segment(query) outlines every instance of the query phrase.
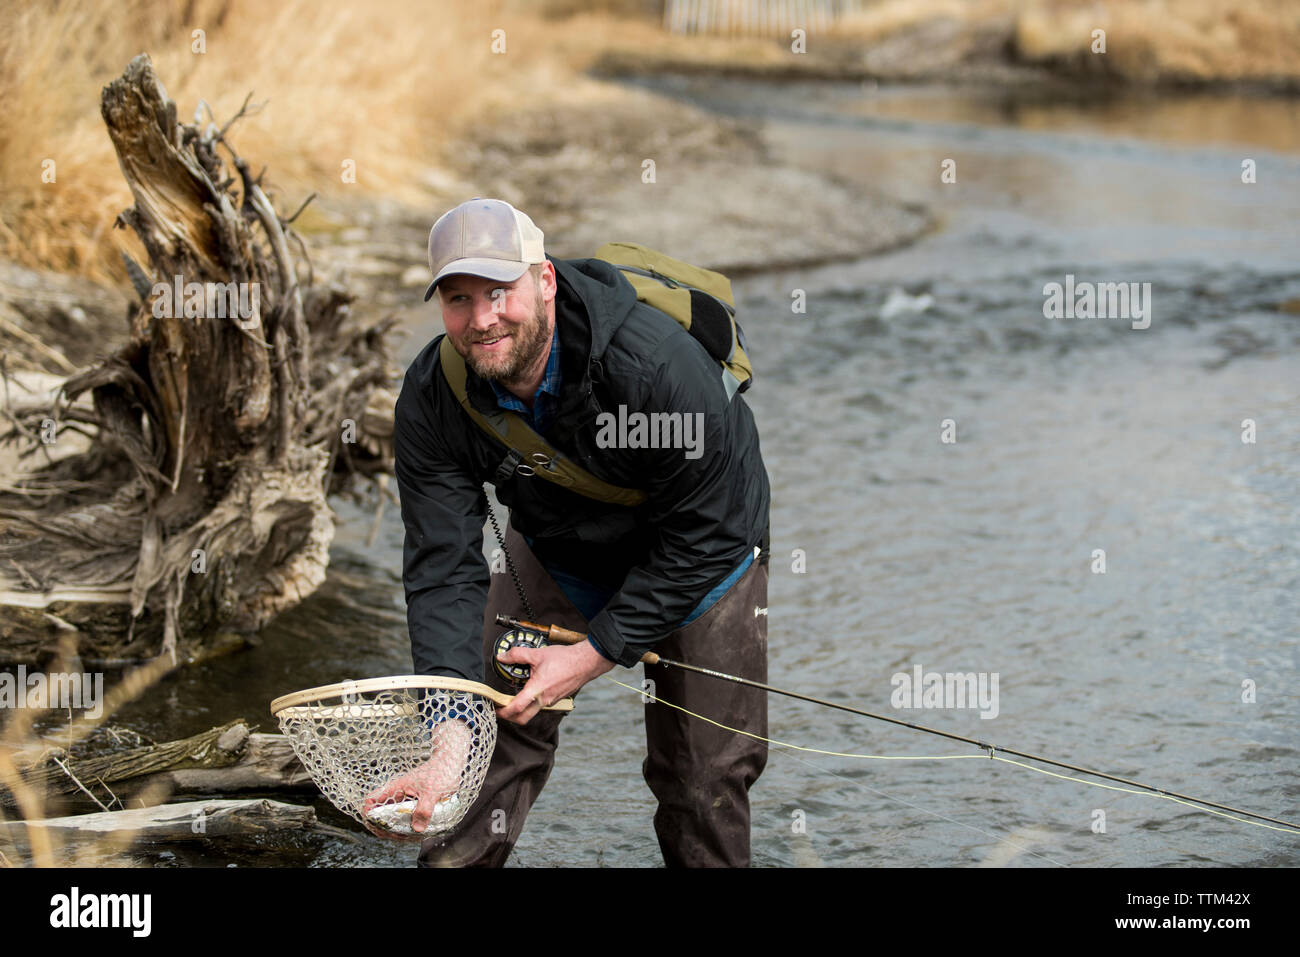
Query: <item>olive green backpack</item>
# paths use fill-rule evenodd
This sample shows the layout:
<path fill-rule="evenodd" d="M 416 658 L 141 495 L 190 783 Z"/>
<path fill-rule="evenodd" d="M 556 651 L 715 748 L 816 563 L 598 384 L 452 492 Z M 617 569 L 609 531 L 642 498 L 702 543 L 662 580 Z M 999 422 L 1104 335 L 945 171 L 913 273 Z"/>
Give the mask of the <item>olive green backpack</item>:
<path fill-rule="evenodd" d="M 682 262 L 639 244 L 616 242 L 603 245 L 593 256 L 617 266 L 635 289 L 638 300 L 662 311 L 683 326 L 720 365 L 720 375 L 729 399 L 749 388 L 754 375 L 742 331 L 735 318 L 735 307 L 730 280 L 719 273 Z M 632 507 L 646 501 L 645 492 L 609 484 L 582 468 L 554 448 L 518 414 L 501 408 L 485 415 L 470 404 L 466 387 L 466 365 L 445 336 L 440 347 L 440 361 L 446 381 L 472 421 L 510 450 L 493 481 L 503 481 L 515 472 L 541 477 L 574 492 L 599 501 Z"/>

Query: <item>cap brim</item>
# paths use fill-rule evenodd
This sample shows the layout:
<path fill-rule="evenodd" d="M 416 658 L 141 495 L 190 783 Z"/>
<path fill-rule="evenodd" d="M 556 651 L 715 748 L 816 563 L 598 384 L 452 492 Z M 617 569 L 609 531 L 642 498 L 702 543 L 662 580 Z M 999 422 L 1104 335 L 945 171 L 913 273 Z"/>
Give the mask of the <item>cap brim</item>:
<path fill-rule="evenodd" d="M 437 286 L 442 280 L 452 275 L 469 275 L 499 281 L 516 281 L 529 269 L 529 264 L 482 258 L 467 258 L 450 263 L 440 270 L 428 287 L 424 296 L 426 302 L 433 297 Z"/>

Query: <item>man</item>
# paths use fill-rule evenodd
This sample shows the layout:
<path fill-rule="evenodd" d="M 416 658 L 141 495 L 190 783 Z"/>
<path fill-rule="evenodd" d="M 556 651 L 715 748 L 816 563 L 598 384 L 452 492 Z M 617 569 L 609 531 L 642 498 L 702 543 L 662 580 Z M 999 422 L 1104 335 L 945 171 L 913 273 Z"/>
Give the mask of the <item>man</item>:
<path fill-rule="evenodd" d="M 395 412 L 395 465 L 406 532 L 403 574 L 415 671 L 478 680 L 518 696 L 500 714 L 498 744 L 480 796 L 452 835 L 424 842 L 421 866 L 503 865 L 553 764 L 561 715 L 540 710 L 616 666 L 631 667 L 647 652 L 765 680 L 768 488 L 753 417 L 740 395 L 729 398 L 716 360 L 673 318 L 641 302 L 618 268 L 598 259 L 559 261 L 544 254 L 543 234 L 525 214 L 499 199 L 474 199 L 445 213 L 430 230 L 429 257 L 433 278 L 425 298 L 438 294 L 447 338 L 465 364 L 463 399 L 453 391 L 440 358 L 443 336 L 428 344 L 408 369 Z M 660 803 L 654 824 L 668 865 L 744 866 L 749 863 L 749 788 L 765 766 L 766 745 L 648 701 L 645 779 Z M 483 553 L 487 481 L 511 514 L 505 544 L 535 620 L 585 632 L 587 643 L 512 651 L 500 660 L 531 667 L 522 690 L 503 679 L 492 665 L 499 612 L 529 618 L 511 574 L 490 575 Z M 641 504 L 610 504 L 539 475 L 544 462 L 525 463 L 469 416 L 470 408 L 485 417 L 512 410 L 564 457 L 606 484 L 645 492 Z M 766 704 L 762 692 L 657 666 L 646 666 L 658 697 L 757 736 L 766 733 Z M 682 413 L 701 426 L 692 448 L 643 448 L 633 441 L 611 443 L 596 421 L 623 406 L 627 411 Z M 394 789 L 421 797 L 412 824 L 421 831 L 441 790 L 417 775 Z"/>

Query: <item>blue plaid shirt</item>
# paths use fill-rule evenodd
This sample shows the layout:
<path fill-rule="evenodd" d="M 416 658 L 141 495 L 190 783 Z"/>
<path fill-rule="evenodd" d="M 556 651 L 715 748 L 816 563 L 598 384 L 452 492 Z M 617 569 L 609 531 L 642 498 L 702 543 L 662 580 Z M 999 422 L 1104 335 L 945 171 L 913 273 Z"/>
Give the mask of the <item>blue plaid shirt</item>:
<path fill-rule="evenodd" d="M 541 383 L 534 397 L 533 406 L 531 410 L 519 399 L 493 381 L 489 380 L 500 407 L 517 412 L 540 434 L 545 435 L 554 417 L 561 390 L 560 357 L 560 344 L 557 325 L 553 334 L 549 356 Z"/>

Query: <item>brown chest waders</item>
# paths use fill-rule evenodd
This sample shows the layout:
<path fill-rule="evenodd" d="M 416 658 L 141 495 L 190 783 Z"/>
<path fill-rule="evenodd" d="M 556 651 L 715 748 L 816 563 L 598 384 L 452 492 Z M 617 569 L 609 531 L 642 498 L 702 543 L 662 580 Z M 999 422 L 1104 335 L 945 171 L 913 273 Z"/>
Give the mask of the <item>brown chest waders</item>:
<path fill-rule="evenodd" d="M 642 774 L 660 804 L 653 821 L 664 859 L 669 866 L 748 866 L 750 859 L 750 819 L 748 791 L 766 764 L 767 744 L 723 729 L 649 700 L 645 705 L 647 748 Z M 499 721 L 497 745 L 482 790 L 457 830 L 444 838 L 433 838 L 421 845 L 420 867 L 503 866 L 553 768 L 562 714 L 541 713 L 524 726 Z M 703 616 L 667 636 L 655 649 L 665 656 L 766 681 L 768 567 L 766 557 L 754 561 L 739 580 Z M 492 665 L 496 641 L 502 630 L 495 617 L 503 613 L 585 632 L 587 623 L 512 526 L 506 528 L 505 553 L 512 557 L 521 592 L 529 597 L 527 610 L 510 574 L 493 574 L 482 628 L 485 683 L 504 692 L 518 691 Z M 645 667 L 652 694 L 718 722 L 765 737 L 767 730 L 766 694 L 758 690 L 656 666 Z"/>

